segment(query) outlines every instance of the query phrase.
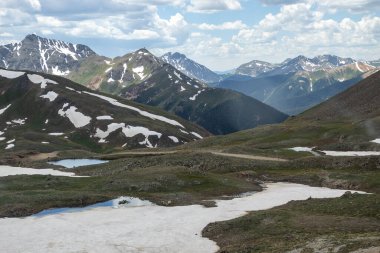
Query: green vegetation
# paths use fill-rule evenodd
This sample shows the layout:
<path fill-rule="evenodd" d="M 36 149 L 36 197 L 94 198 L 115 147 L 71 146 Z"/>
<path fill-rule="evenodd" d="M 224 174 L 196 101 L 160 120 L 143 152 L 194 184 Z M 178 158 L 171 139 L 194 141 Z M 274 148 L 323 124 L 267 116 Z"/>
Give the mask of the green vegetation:
<path fill-rule="evenodd" d="M 333 252 L 346 253 L 361 249 L 376 247 L 380 250 L 380 194 L 366 195 L 346 194 L 340 198 L 334 199 L 310 199 L 306 201 L 297 201 L 291 202 L 286 205 L 265 211 L 253 212 L 243 217 L 228 221 L 213 223 L 204 229 L 203 235 L 217 242 L 221 248 L 219 252 L 255 252 L 280 253 L 295 250 L 291 252 Z"/>

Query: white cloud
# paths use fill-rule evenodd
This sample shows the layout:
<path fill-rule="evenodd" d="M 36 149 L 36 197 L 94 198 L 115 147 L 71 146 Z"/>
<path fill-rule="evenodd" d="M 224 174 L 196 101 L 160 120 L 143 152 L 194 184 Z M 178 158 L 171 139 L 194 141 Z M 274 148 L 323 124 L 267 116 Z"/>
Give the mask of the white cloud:
<path fill-rule="evenodd" d="M 191 12 L 200 13 L 212 13 L 225 10 L 237 10 L 241 9 L 241 5 L 239 1 L 240 0 L 191 0 L 189 5 L 187 7 L 187 11 Z"/>
<path fill-rule="evenodd" d="M 345 9 L 347 9 L 354 12 L 371 12 L 376 9 L 380 9 L 380 1 L 378 0 L 333 0 L 335 1 L 327 0 L 317 0 L 319 1 L 314 0 L 315 2 L 321 6 L 324 6 L 328 8 Z"/>
<path fill-rule="evenodd" d="M 41 10 L 41 5 L 39 1 L 40 0 L 28 0 L 28 1 L 30 5 L 33 9 L 38 11 Z"/>
<path fill-rule="evenodd" d="M 297 3 L 306 3 L 318 5 L 319 7 L 323 8 L 328 12 L 334 12 L 338 9 L 341 10 L 343 9 L 355 12 L 371 12 L 376 9 L 380 9 L 380 0 L 259 0 L 265 5 L 289 5 Z"/>
<path fill-rule="evenodd" d="M 302 30 L 306 27 L 311 23 L 315 21 L 319 20 L 323 17 L 323 13 L 318 11 L 312 11 L 312 4 L 307 4 L 301 3 L 299 4 L 288 5 L 282 6 L 280 12 L 274 15 L 270 13 L 266 15 L 264 19 L 259 22 L 260 29 L 267 31 L 281 30 L 294 31 L 298 31 Z"/>
<path fill-rule="evenodd" d="M 305 2 L 305 0 L 260 0 L 260 2 L 261 2 L 265 5 L 284 5 L 297 3 L 301 2 Z"/>
<path fill-rule="evenodd" d="M 238 30 L 247 28 L 247 24 L 246 26 L 241 20 L 236 20 L 238 21 L 229 22 L 225 22 L 219 25 L 218 25 L 203 23 L 199 25 L 198 26 L 199 29 L 204 30 Z"/>
<path fill-rule="evenodd" d="M 156 13 L 154 17 L 153 23 L 156 28 L 159 32 L 163 39 L 173 45 L 175 45 L 186 40 L 189 34 L 188 24 L 184 17 L 184 16 L 179 13 L 177 13 L 173 16 L 172 16 L 167 20 L 160 18 L 158 14 Z"/>
<path fill-rule="evenodd" d="M 65 25 L 64 22 L 63 22 L 57 18 L 49 16 L 46 16 L 36 15 L 36 17 L 38 25 L 44 26 L 55 27 L 63 27 Z"/>
<path fill-rule="evenodd" d="M 126 35 L 124 39 L 131 40 L 147 40 L 156 39 L 160 37 L 160 36 L 157 32 L 149 30 L 134 30 L 134 31 Z"/>
<path fill-rule="evenodd" d="M 8 32 L 2 32 L 4 33 L 0 33 L 0 37 L 13 37 L 14 35 Z"/>
<path fill-rule="evenodd" d="M 34 22 L 35 21 L 34 16 L 31 15 L 27 13 L 17 9 L 7 8 L 0 8 L 0 26 L 6 27 L 19 26 L 27 25 Z"/>

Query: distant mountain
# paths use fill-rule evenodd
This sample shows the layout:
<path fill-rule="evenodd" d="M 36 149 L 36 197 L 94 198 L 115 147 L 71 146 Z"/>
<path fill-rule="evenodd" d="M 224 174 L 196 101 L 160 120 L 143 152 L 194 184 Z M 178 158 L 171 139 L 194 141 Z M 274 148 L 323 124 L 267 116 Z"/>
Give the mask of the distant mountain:
<path fill-rule="evenodd" d="M 199 80 L 206 83 L 214 83 L 220 81 L 220 76 L 206 67 L 188 58 L 183 54 L 177 52 L 173 53 L 169 52 L 160 57 L 166 63 L 170 64 L 183 73 L 188 76 Z"/>
<path fill-rule="evenodd" d="M 91 56 L 97 55 L 97 54 L 88 47 L 84 45 L 68 43 L 61 41 L 43 38 L 33 34 L 25 37 L 21 42 L 0 46 L 0 67 L 9 69 L 22 70 L 28 70 L 40 72 L 49 73 L 56 75 L 67 75 L 73 70 L 79 67 L 81 61 Z"/>
<path fill-rule="evenodd" d="M 376 67 L 380 67 L 380 58 L 379 60 L 369 61 L 368 64 L 369 64 Z"/>
<path fill-rule="evenodd" d="M 171 65 L 158 58 L 145 49 L 141 49 L 134 52 L 108 61 L 98 57 L 91 57 L 84 61 L 78 70 L 69 74 L 70 78 L 91 88 L 121 96 L 137 102 L 159 107 L 175 114 L 185 119 L 198 124 L 214 134 L 224 134 L 255 127 L 259 125 L 280 122 L 286 119 L 286 115 L 248 96 L 232 91 L 219 89 L 207 88 L 203 83 L 184 74 Z"/>
<path fill-rule="evenodd" d="M 26 71 L 12 71 L 0 69 L 0 150 L 38 151 L 46 152 L 50 151 L 72 149 L 81 149 L 95 151 L 103 151 L 139 148 L 167 147 L 174 146 L 202 138 L 210 135 L 207 131 L 195 125 L 159 109 L 139 104 L 119 98 L 112 97 L 93 91 L 62 77 Z"/>
<path fill-rule="evenodd" d="M 242 65 L 237 68 L 235 72 L 235 74 L 240 75 L 245 75 L 255 77 L 273 70 L 276 68 L 276 65 L 267 62 L 254 60 L 250 62 Z"/>
<path fill-rule="evenodd" d="M 308 71 L 300 71 L 277 75 L 262 76 L 255 78 L 240 79 L 236 78 L 223 80 L 219 83 L 218 87 L 236 90 L 253 97 L 291 115 L 295 115 L 343 91 L 349 87 L 367 76 L 378 69 L 363 62 L 355 62 L 355 63 L 333 68 L 327 68 L 326 70 Z"/>
<path fill-rule="evenodd" d="M 155 56 L 145 49 L 141 49 L 123 56 L 112 59 L 98 55 L 86 46 L 73 44 L 42 38 L 35 35 L 28 35 L 23 41 L 12 46 L 8 45 L 1 47 L 7 68 L 11 69 L 15 68 L 42 72 L 63 75 L 73 81 L 84 85 L 91 89 L 105 92 L 149 105 L 153 105 L 174 113 L 185 119 L 198 124 L 215 134 L 224 134 L 254 127 L 258 125 L 281 122 L 286 119 L 286 115 L 254 99 L 234 91 L 215 90 L 206 87 L 205 83 L 196 79 L 189 77 L 170 64 L 165 63 L 162 59 Z M 204 80 L 211 80 L 209 76 L 204 73 L 210 73 L 206 68 L 189 60 L 182 55 L 176 54 L 179 58 L 173 57 L 177 59 L 183 59 L 175 62 L 187 67 L 192 66 L 195 74 L 204 75 Z M 10 55 L 3 52 L 12 52 Z"/>
<path fill-rule="evenodd" d="M 236 71 L 236 69 L 229 69 L 231 70 L 219 71 L 213 71 L 219 75 L 231 75 L 235 73 Z"/>
<path fill-rule="evenodd" d="M 259 61 L 254 60 L 248 63 L 242 65 L 236 70 L 236 74 L 240 74 L 247 75 L 254 77 L 263 76 L 270 76 L 287 74 L 301 71 L 305 71 L 312 72 L 320 70 L 327 70 L 336 68 L 342 66 L 355 63 L 356 61 L 350 58 L 342 58 L 337 56 L 331 55 L 323 55 L 312 58 L 308 58 L 301 55 L 293 59 L 286 59 L 283 63 L 279 64 L 272 64 L 267 62 Z"/>
<path fill-rule="evenodd" d="M 376 72 L 355 84 L 351 87 L 314 107 L 280 124 L 266 126 L 235 133 L 229 135 L 216 138 L 209 138 L 190 144 L 191 148 L 208 149 L 217 146 L 221 152 L 234 152 L 234 150 L 241 150 L 249 154 L 265 153 L 269 156 L 278 156 L 288 158 L 294 155 L 300 155 L 295 152 L 291 155 L 289 148 L 298 147 L 314 147 L 318 150 L 351 151 L 380 151 L 380 146 L 372 141 L 380 137 L 380 85 L 380 72 Z M 351 160 L 350 162 L 342 166 L 352 167 Z M 334 166 L 339 162 L 336 160 L 331 160 Z M 362 162 L 368 164 L 369 160 Z M 371 168 L 376 165 L 368 165 Z M 305 156 L 309 152 L 304 152 Z M 345 85 L 346 81 L 341 83 Z"/>
<path fill-rule="evenodd" d="M 366 78 L 350 88 L 325 102 L 302 114 L 298 118 L 298 120 L 308 120 L 331 121 L 337 121 L 337 120 L 353 122 L 354 123 L 358 123 L 367 130 L 370 135 L 373 135 L 377 138 L 380 134 L 380 124 L 378 124 L 380 112 L 380 89 L 379 85 L 380 81 L 380 71 L 367 77 Z M 368 120 L 367 124 L 364 122 Z"/>

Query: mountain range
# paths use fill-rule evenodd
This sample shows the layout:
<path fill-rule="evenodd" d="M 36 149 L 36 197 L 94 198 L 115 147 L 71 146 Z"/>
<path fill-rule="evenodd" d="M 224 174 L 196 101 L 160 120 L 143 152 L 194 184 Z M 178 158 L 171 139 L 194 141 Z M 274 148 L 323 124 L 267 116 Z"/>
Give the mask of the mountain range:
<path fill-rule="evenodd" d="M 357 61 L 350 58 L 341 58 L 337 56 L 327 55 L 315 57 L 311 59 L 303 56 L 299 56 L 293 59 L 288 59 L 281 64 L 273 64 L 255 61 L 245 64 L 238 68 L 236 74 L 225 79 L 219 82 L 218 87 L 236 90 L 253 97 L 274 107 L 281 111 L 291 115 L 296 115 L 312 107 L 341 92 L 379 69 L 366 62 Z"/>
<path fill-rule="evenodd" d="M 27 70 L 52 74 L 57 75 L 67 75 L 74 69 L 79 68 L 80 62 L 89 57 L 97 54 L 87 46 L 78 44 L 67 43 L 62 41 L 54 40 L 40 37 L 34 34 L 26 36 L 22 41 L 15 43 L 0 46 L 0 67 L 2 68 L 20 70 Z"/>
<path fill-rule="evenodd" d="M 118 96 L 141 103 L 158 107 L 199 125 L 214 134 L 226 134 L 262 125 L 281 122 L 288 117 L 284 114 L 296 115 L 326 100 L 350 87 L 359 81 L 377 71 L 376 61 L 367 62 L 330 55 L 323 55 L 310 58 L 301 55 L 278 64 L 255 60 L 237 67 L 234 75 L 226 74 L 220 75 L 179 53 L 168 53 L 157 57 L 144 48 L 113 59 L 99 55 L 85 45 L 79 45 L 43 38 L 36 35 L 27 35 L 22 42 L 0 46 L 1 67 L 12 69 L 22 69 L 64 76 L 91 89 Z"/>
<path fill-rule="evenodd" d="M 95 151 L 102 151 L 121 150 L 125 148 L 138 148 L 169 147 L 178 145 L 211 135 L 207 131 L 193 124 L 159 109 L 135 103 L 121 98 L 117 98 L 96 92 L 62 77 L 26 71 L 15 71 L 0 69 L 0 146 L 2 150 L 31 150 L 45 152 L 57 150 L 76 149 Z"/>
<path fill-rule="evenodd" d="M 212 148 L 222 152 L 235 152 L 252 154 L 265 154 L 269 156 L 280 156 L 289 157 L 293 155 L 296 156 L 299 154 L 289 149 L 296 147 L 306 147 L 301 149 L 313 156 L 310 152 L 313 146 L 317 150 L 356 151 L 368 150 L 366 151 L 380 151 L 380 146 L 373 140 L 377 140 L 380 136 L 380 100 L 378 99 L 380 95 L 379 82 L 380 84 L 380 72 L 376 72 L 348 88 L 344 91 L 300 114 L 291 118 L 283 123 L 260 127 L 224 136 L 216 140 L 212 138 L 189 144 L 187 148 L 203 148 L 207 150 Z M 267 152 L 272 148 L 274 150 Z M 334 166 L 339 166 L 334 163 Z"/>
<path fill-rule="evenodd" d="M 45 39 L 35 35 L 28 35 L 20 44 L 24 49 L 12 55 L 24 62 L 23 67 L 7 64 L 8 69 L 26 69 L 37 70 L 52 74 L 56 66 L 66 66 L 66 68 L 59 67 L 59 73 L 76 82 L 93 89 L 116 95 L 141 103 L 158 107 L 175 114 L 185 119 L 200 125 L 213 134 L 224 134 L 255 127 L 262 124 L 278 123 L 286 119 L 286 115 L 255 99 L 232 90 L 208 88 L 205 83 L 186 75 L 161 59 L 155 56 L 145 49 L 141 49 L 123 56 L 112 59 L 92 53 L 85 54 L 81 57 L 72 57 L 72 49 L 85 47 L 77 45 Z M 40 48 L 47 48 L 55 44 L 66 45 L 66 50 L 61 49 L 57 53 L 41 51 Z M 54 56 L 54 63 L 48 62 Z M 63 51 L 67 54 L 58 54 Z M 27 58 L 32 53 L 33 57 Z M 2 47 L 9 47 L 8 44 Z M 47 63 L 45 68 L 45 58 Z"/>

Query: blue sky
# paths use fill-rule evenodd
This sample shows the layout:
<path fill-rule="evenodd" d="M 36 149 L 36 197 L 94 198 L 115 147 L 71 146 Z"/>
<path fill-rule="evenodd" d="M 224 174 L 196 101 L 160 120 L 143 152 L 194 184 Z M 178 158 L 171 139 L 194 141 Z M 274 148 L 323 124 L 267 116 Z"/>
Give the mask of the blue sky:
<path fill-rule="evenodd" d="M 334 54 L 345 57 L 353 57 L 359 59 L 371 60 L 380 58 L 380 0 L 196 0 L 34 0 L 1 0 L 0 5 L 0 44 L 19 41 L 27 34 L 34 33 L 44 37 L 64 40 L 69 42 L 86 44 L 100 54 L 111 57 L 125 54 L 139 48 L 145 47 L 157 55 L 170 51 L 178 51 L 214 70 L 226 70 L 235 68 L 241 64 L 255 59 L 273 62 L 280 62 L 287 58 L 302 54 L 310 57 L 320 54 Z"/>

